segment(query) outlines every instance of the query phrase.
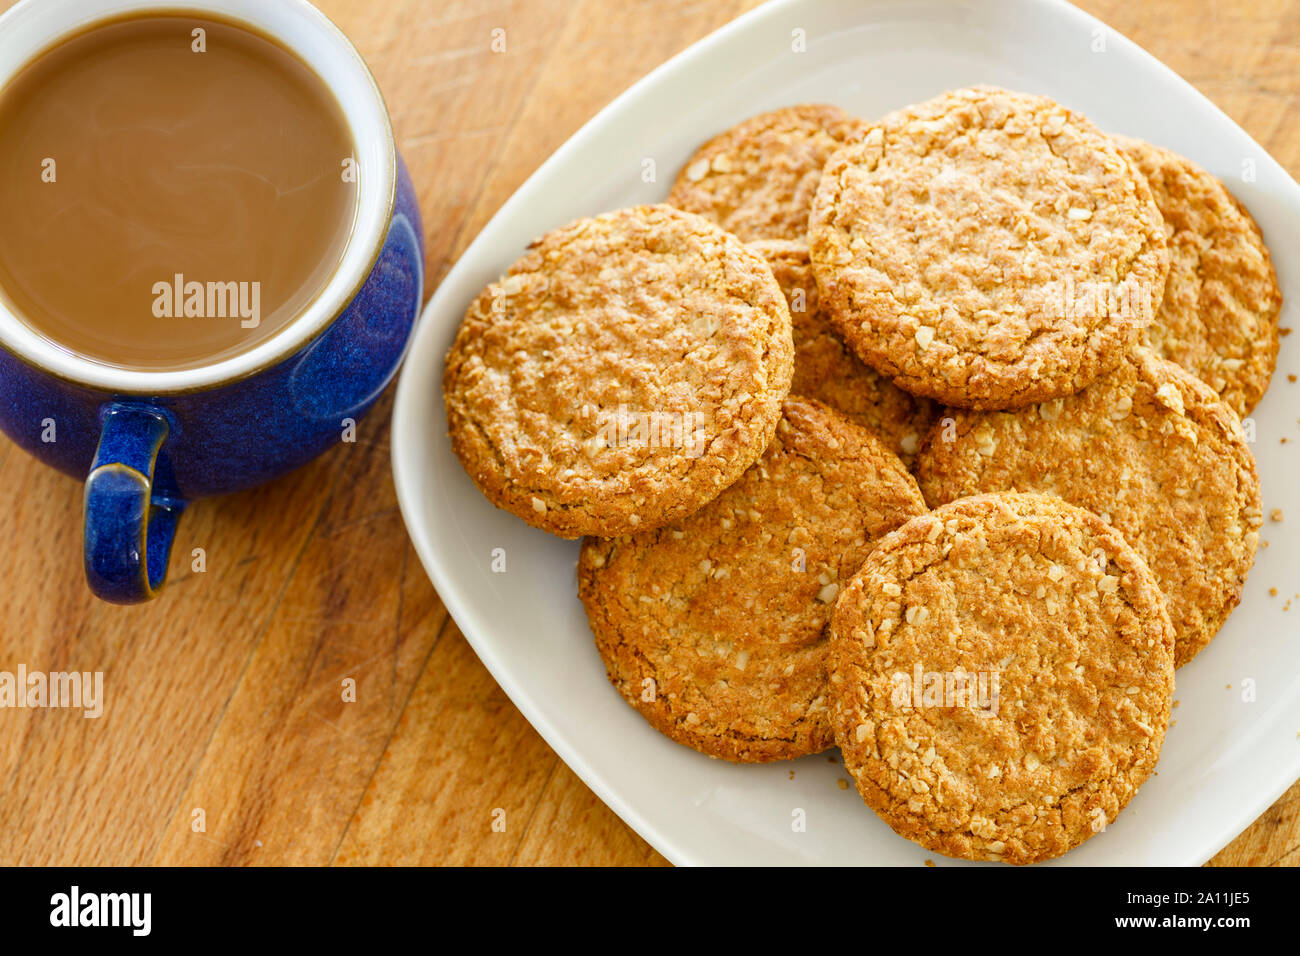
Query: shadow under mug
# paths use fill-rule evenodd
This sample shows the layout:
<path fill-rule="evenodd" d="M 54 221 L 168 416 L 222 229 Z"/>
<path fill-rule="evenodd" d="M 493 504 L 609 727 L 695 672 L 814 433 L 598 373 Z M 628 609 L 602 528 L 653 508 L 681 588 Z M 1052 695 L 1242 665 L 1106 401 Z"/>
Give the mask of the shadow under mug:
<path fill-rule="evenodd" d="M 117 603 L 134 603 L 153 598 L 163 583 L 177 522 L 189 499 L 246 489 L 300 466 L 332 446 L 368 410 L 397 371 L 422 301 L 423 230 L 414 191 L 395 145 L 383 99 L 360 55 L 329 19 L 303 0 L 24 0 L 0 17 L 0 88 L 40 51 L 92 23 L 134 11 L 191 11 L 251 25 L 298 54 L 332 90 L 351 128 L 359 174 L 356 222 L 338 268 L 317 299 L 283 329 L 246 352 L 198 368 L 175 371 L 137 371 L 100 364 L 57 347 L 33 332 L 0 302 L 0 427 L 14 442 L 44 462 L 85 481 L 84 558 L 87 579 L 96 596 Z"/>

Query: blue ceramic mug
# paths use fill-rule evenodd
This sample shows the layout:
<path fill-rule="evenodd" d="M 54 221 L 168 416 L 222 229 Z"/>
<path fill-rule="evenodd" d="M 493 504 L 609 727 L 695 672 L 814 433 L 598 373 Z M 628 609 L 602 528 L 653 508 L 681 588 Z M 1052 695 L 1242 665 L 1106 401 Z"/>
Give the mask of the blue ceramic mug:
<path fill-rule="evenodd" d="M 176 523 L 190 499 L 248 488 L 300 466 L 335 443 L 367 411 L 396 372 L 422 301 L 423 235 L 414 192 L 396 148 L 382 96 L 356 49 L 324 15 L 302 0 L 24 0 L 0 17 L 0 88 L 34 56 L 86 26 L 133 11 L 190 11 L 250 25 L 298 54 L 331 89 L 350 125 L 359 175 L 355 227 L 337 269 L 317 298 L 283 329 L 247 351 L 201 367 L 177 371 L 132 370 L 102 364 L 63 349 L 32 331 L 0 301 L 0 427 L 13 441 L 48 464 L 85 480 L 84 557 L 87 580 L 98 597 L 123 604 L 152 598 L 163 584 Z"/>

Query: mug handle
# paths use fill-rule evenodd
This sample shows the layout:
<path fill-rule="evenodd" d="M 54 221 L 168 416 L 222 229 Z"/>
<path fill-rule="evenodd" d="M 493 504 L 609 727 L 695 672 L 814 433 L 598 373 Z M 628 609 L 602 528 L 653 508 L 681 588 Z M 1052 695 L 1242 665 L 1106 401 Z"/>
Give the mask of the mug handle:
<path fill-rule="evenodd" d="M 140 603 L 154 597 L 163 585 L 176 526 L 187 502 L 177 495 L 161 492 L 154 481 L 158 454 L 170 432 L 169 420 L 159 411 L 142 404 L 112 403 L 102 409 L 101 436 L 85 486 L 84 555 L 86 577 L 93 592 L 101 599 L 118 604 Z"/>

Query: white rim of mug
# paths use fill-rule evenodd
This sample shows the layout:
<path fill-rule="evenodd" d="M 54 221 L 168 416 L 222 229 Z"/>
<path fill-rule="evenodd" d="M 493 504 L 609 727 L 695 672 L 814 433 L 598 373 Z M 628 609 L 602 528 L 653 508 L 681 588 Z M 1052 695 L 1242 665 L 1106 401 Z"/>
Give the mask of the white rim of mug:
<path fill-rule="evenodd" d="M 0 16 L 0 90 L 34 58 L 65 38 L 96 24 L 132 15 L 191 13 L 246 25 L 275 39 L 309 65 L 336 98 L 349 125 L 360 176 L 353 229 L 334 274 L 305 310 L 287 325 L 252 348 L 207 365 L 177 370 L 145 370 L 118 367 L 72 353 L 36 332 L 0 299 L 0 346 L 37 369 L 73 383 L 118 394 L 159 395 L 195 391 L 246 378 L 288 358 L 325 330 L 362 288 L 382 249 L 395 203 L 396 151 L 389 117 L 380 90 L 359 52 L 331 20 L 305 0 L 23 0 Z"/>

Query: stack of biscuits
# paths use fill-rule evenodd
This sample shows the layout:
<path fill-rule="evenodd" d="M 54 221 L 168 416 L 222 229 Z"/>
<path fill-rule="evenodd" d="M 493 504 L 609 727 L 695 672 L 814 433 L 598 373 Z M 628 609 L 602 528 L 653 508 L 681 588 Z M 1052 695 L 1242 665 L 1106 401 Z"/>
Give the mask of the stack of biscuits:
<path fill-rule="evenodd" d="M 1154 769 L 1170 718 L 1175 671 L 1208 645 L 1239 599 L 1262 524 L 1259 479 L 1241 422 L 1265 392 L 1277 359 L 1280 292 L 1259 228 L 1222 183 L 1187 159 L 1151 144 L 1107 136 L 1082 116 L 1046 98 L 982 86 L 950 92 L 868 123 L 821 104 L 758 115 L 705 143 L 683 167 L 666 202 L 584 218 L 547 234 L 470 306 L 447 358 L 443 388 L 454 452 L 487 498 L 535 527 L 581 542 L 577 587 L 612 684 L 658 731 L 704 754 L 743 763 L 791 759 L 837 745 L 864 801 L 901 835 L 949 856 L 1024 864 L 1059 856 L 1111 823 Z"/>

